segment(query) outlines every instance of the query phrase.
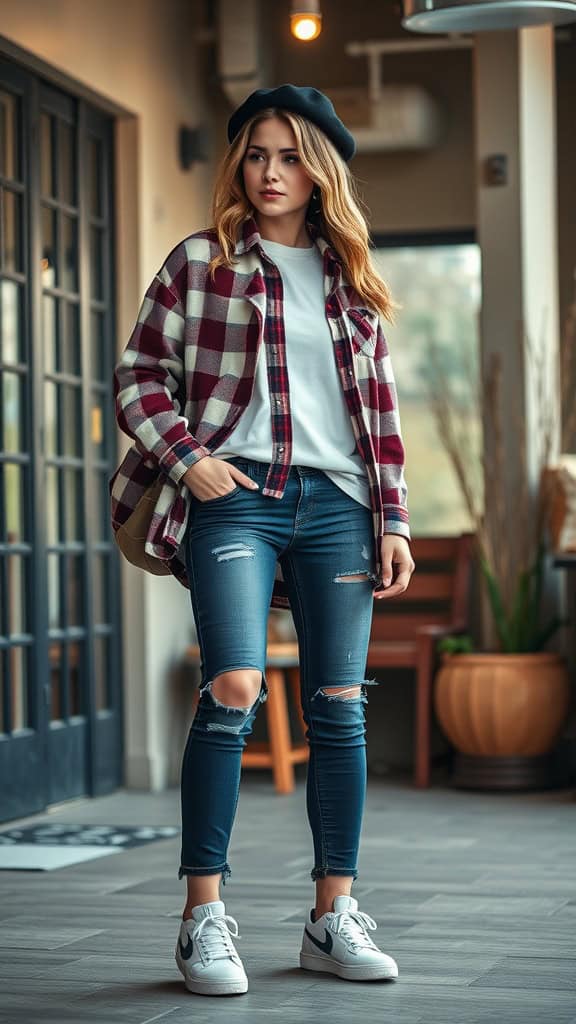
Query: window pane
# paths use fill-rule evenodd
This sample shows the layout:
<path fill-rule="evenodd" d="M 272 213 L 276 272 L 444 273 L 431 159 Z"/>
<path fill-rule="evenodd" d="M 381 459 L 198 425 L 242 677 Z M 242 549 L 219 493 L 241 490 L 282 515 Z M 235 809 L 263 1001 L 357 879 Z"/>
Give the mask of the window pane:
<path fill-rule="evenodd" d="M 59 198 L 70 205 L 74 205 L 76 201 L 74 183 L 75 176 L 74 171 L 75 162 L 74 157 L 74 128 L 66 122 L 60 121 L 57 126 L 59 135 L 58 144 L 59 194 Z"/>
<path fill-rule="evenodd" d="M 93 454 L 95 459 L 104 459 L 106 455 L 105 433 L 104 430 L 107 422 L 106 415 L 106 411 L 104 407 L 104 397 L 101 392 L 93 392 L 91 398 L 91 438 L 93 449 Z"/>
<path fill-rule="evenodd" d="M 56 398 L 57 396 L 57 385 L 47 380 L 44 385 L 44 431 L 46 456 L 53 456 L 58 454 L 58 431 L 57 408 Z"/>
<path fill-rule="evenodd" d="M 29 680 L 27 668 L 28 662 L 28 648 L 14 647 L 8 650 L 8 678 L 10 685 L 12 728 L 13 732 L 26 728 L 29 724 L 29 712 L 28 689 Z"/>
<path fill-rule="evenodd" d="M 25 562 L 23 556 L 17 555 L 7 556 L 6 562 L 7 578 L 7 608 L 8 634 L 12 635 L 27 632 L 26 600 L 24 570 Z"/>
<path fill-rule="evenodd" d="M 2 213 L 3 227 L 1 261 L 2 269 L 13 272 L 23 272 L 22 219 L 22 197 L 4 188 L 1 194 L 2 198 Z"/>
<path fill-rule="evenodd" d="M 396 326 L 383 321 L 383 331 L 389 345 L 398 395 L 402 431 L 407 457 L 406 475 L 412 531 L 421 534 L 456 533 L 472 528 L 450 461 L 439 438 L 428 392 L 431 376 L 431 345 L 449 374 L 452 388 L 465 404 L 467 425 L 476 444 L 480 425 L 473 399 L 478 377 L 478 351 L 477 320 L 480 303 L 480 249 L 475 243 L 376 249 L 374 255 L 375 265 L 390 288 L 393 296 L 403 307 L 397 314 Z"/>
<path fill-rule="evenodd" d="M 92 216 L 102 216 L 103 211 L 102 194 L 102 175 L 101 152 L 101 142 L 97 139 L 92 138 L 88 139 L 87 154 L 88 178 L 88 191 L 89 211 Z"/>
<path fill-rule="evenodd" d="M 55 287 L 57 280 L 57 271 L 56 226 L 55 211 L 43 206 L 41 219 L 42 241 L 42 257 L 44 261 L 42 272 L 42 283 L 43 287 L 48 288 Z"/>
<path fill-rule="evenodd" d="M 75 469 L 64 469 L 63 473 L 64 495 L 64 540 L 69 541 L 76 541 L 82 539 L 81 525 L 82 521 L 82 510 L 81 505 L 82 495 L 81 491 L 82 481 L 82 471 Z"/>
<path fill-rule="evenodd" d="M 5 280 L 0 283 L 1 291 L 0 307 L 2 320 L 1 329 L 1 358 L 7 363 L 16 363 L 24 360 L 24 338 L 21 302 L 22 298 L 22 287 L 15 282 Z"/>
<path fill-rule="evenodd" d="M 112 702 L 110 698 L 110 675 L 108 663 L 109 641 L 108 637 L 94 637 L 95 689 L 96 711 L 103 710 L 112 706 Z"/>
<path fill-rule="evenodd" d="M 79 375 L 81 371 L 80 366 L 80 343 L 79 320 L 79 306 L 71 302 L 63 302 L 63 331 L 61 337 L 61 371 L 68 374 Z"/>
<path fill-rule="evenodd" d="M 8 724 L 4 719 L 4 707 L 5 697 L 4 688 L 6 684 L 5 670 L 4 667 L 7 656 L 7 652 L 0 649 L 0 734 L 7 732 Z"/>
<path fill-rule="evenodd" d="M 95 539 L 100 540 L 110 540 L 109 527 L 109 502 L 110 498 L 108 484 L 109 472 L 107 468 L 104 472 L 95 472 L 93 475 L 95 493 L 94 510 L 94 521 Z"/>
<path fill-rule="evenodd" d="M 62 417 L 62 455 L 81 456 L 82 450 L 81 390 L 77 387 L 60 386 L 60 413 Z"/>
<path fill-rule="evenodd" d="M 58 353 L 58 299 L 52 296 L 44 294 L 42 300 L 42 347 L 44 359 L 44 369 L 46 373 L 56 372 L 59 364 Z"/>
<path fill-rule="evenodd" d="M 83 556 L 77 556 L 67 555 L 66 583 L 67 621 L 67 626 L 78 626 L 83 624 L 84 617 L 83 584 L 82 576 Z"/>
<path fill-rule="evenodd" d="M 53 168 L 53 142 L 52 138 L 53 120 L 50 115 L 43 113 L 41 116 L 41 141 L 40 148 L 41 170 L 41 190 L 43 195 L 49 197 L 55 197 L 55 188 Z"/>
<path fill-rule="evenodd" d="M 77 219 L 63 214 L 62 217 L 63 249 L 63 273 L 60 285 L 67 291 L 76 292 L 78 287 L 78 280 Z"/>
<path fill-rule="evenodd" d="M 65 700 L 63 682 L 63 668 L 64 650 L 63 645 L 53 640 L 49 645 L 50 687 L 51 700 L 50 711 L 50 717 L 51 721 L 56 721 L 64 719 L 66 714 Z"/>
<path fill-rule="evenodd" d="M 46 531 L 47 541 L 48 545 L 53 545 L 59 542 L 59 507 L 60 501 L 58 487 L 58 468 L 51 466 L 46 466 L 46 492 L 45 497 Z"/>
<path fill-rule="evenodd" d="M 10 93 L 0 90 L 0 174 L 7 178 L 21 180 L 20 159 L 20 141 L 18 131 L 18 120 L 17 116 L 18 106 L 18 99 Z"/>
<path fill-rule="evenodd" d="M 25 451 L 23 393 L 22 380 L 20 376 L 6 371 L 1 375 L 2 379 L 1 397 L 3 402 L 0 414 L 2 425 L 2 431 L 3 451 L 9 453 L 19 453 Z"/>
<path fill-rule="evenodd" d="M 70 716 L 77 716 L 83 714 L 82 702 L 81 681 L 83 677 L 82 666 L 82 657 L 83 645 L 79 642 L 74 642 L 69 644 L 68 650 L 69 662 L 69 669 L 68 712 Z"/>
<path fill-rule="evenodd" d="M 49 553 L 47 557 L 48 583 L 49 629 L 57 629 L 62 627 L 61 616 L 60 593 L 60 572 L 61 556 L 54 553 Z"/>
<path fill-rule="evenodd" d="M 89 349 L 91 354 L 92 366 L 92 373 L 95 379 L 103 380 L 107 373 L 107 365 L 105 347 L 104 314 L 92 310 L 91 317 L 91 333 Z"/>
<path fill-rule="evenodd" d="M 91 225 L 90 232 L 90 276 L 91 286 L 90 291 L 92 298 L 99 299 L 103 299 L 103 233 L 101 229 Z"/>
<path fill-rule="evenodd" d="M 109 615 L 110 603 L 108 597 L 108 580 L 109 559 L 107 555 L 95 555 L 93 558 L 93 577 L 92 586 L 94 623 L 99 625 L 106 624 L 109 620 Z"/>
<path fill-rule="evenodd" d="M 50 381 L 45 381 L 45 442 L 47 455 L 63 455 L 80 456 L 82 449 L 81 393 L 79 387 L 74 386 L 58 385 Z M 61 428 L 61 439 L 58 434 L 58 423 L 59 419 Z"/>
<path fill-rule="evenodd" d="M 22 467 L 12 464 L 4 464 L 4 490 L 6 506 L 5 511 L 7 534 L 6 539 L 8 543 L 18 543 L 24 539 L 24 509 L 23 494 L 24 472 Z"/>

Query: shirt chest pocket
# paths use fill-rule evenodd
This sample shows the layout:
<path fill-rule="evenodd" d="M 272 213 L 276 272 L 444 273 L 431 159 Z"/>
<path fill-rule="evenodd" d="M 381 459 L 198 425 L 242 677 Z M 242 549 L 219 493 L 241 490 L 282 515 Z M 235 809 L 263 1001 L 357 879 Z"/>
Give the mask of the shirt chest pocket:
<path fill-rule="evenodd" d="M 362 355 L 372 358 L 374 357 L 377 341 L 378 326 L 379 320 L 377 314 L 369 310 L 356 307 L 345 310 L 345 316 L 353 349 L 356 354 Z"/>

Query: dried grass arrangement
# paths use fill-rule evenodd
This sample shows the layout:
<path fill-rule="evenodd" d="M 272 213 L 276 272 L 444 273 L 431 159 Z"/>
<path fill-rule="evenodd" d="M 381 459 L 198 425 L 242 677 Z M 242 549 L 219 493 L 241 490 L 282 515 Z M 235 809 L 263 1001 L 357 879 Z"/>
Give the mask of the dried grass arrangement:
<path fill-rule="evenodd" d="M 537 384 L 534 397 L 535 431 L 538 437 L 536 461 L 532 478 L 538 481 L 534 494 L 529 491 L 524 418 L 508 401 L 505 421 L 502 364 L 499 354 L 492 354 L 484 378 L 476 372 L 473 358 L 463 356 L 467 394 L 457 394 L 434 341 L 429 343 L 430 375 L 428 385 L 430 402 L 440 439 L 450 460 L 467 510 L 473 525 L 475 555 L 485 583 L 498 649 L 509 654 L 540 651 L 559 628 L 570 621 L 556 616 L 541 624 L 541 606 L 543 575 L 549 546 L 548 527 L 552 494 L 552 476 L 548 471 L 555 452 L 554 445 L 559 415 L 563 424 L 562 437 L 568 442 L 576 433 L 576 292 L 566 321 L 562 346 L 560 393 L 555 382 L 550 382 L 541 348 L 537 352 L 523 326 L 517 333 L 518 366 L 525 358 L 531 362 Z M 510 452 L 510 436 L 503 433 L 513 431 L 513 449 L 518 453 L 520 482 L 513 512 L 506 508 L 506 447 Z M 493 457 L 473 434 L 474 425 L 482 422 L 482 409 L 491 423 L 494 436 Z M 472 638 L 467 635 L 444 638 L 438 645 L 440 651 L 473 652 Z M 485 517 L 483 485 L 489 479 L 493 515 Z"/>

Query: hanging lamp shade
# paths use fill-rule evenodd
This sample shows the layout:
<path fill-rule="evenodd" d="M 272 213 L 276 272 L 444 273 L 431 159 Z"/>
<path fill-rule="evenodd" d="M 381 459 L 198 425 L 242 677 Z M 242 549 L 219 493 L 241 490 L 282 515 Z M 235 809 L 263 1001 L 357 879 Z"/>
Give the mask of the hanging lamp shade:
<path fill-rule="evenodd" d="M 512 29 L 549 23 L 558 24 L 576 21 L 576 0 L 403 0 L 403 10 L 402 27 L 415 32 L 438 33 L 494 31 Z"/>

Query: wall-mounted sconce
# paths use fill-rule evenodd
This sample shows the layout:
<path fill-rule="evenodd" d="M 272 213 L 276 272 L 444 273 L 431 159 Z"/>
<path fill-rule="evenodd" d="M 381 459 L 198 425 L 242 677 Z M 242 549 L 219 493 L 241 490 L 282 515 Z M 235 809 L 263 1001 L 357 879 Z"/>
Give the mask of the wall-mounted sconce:
<path fill-rule="evenodd" d="M 322 16 L 320 9 L 319 0 L 291 0 L 290 29 L 292 34 L 297 40 L 306 42 L 314 40 L 319 36 L 322 26 Z"/>
<path fill-rule="evenodd" d="M 180 126 L 179 133 L 179 157 L 181 169 L 188 170 L 192 164 L 196 162 L 204 162 L 208 160 L 208 134 L 205 127 L 201 126 L 195 129 L 189 128 L 185 126 Z"/>
<path fill-rule="evenodd" d="M 483 162 L 483 170 L 484 184 L 492 186 L 508 185 L 508 159 L 506 154 L 493 154 L 486 157 Z"/>

